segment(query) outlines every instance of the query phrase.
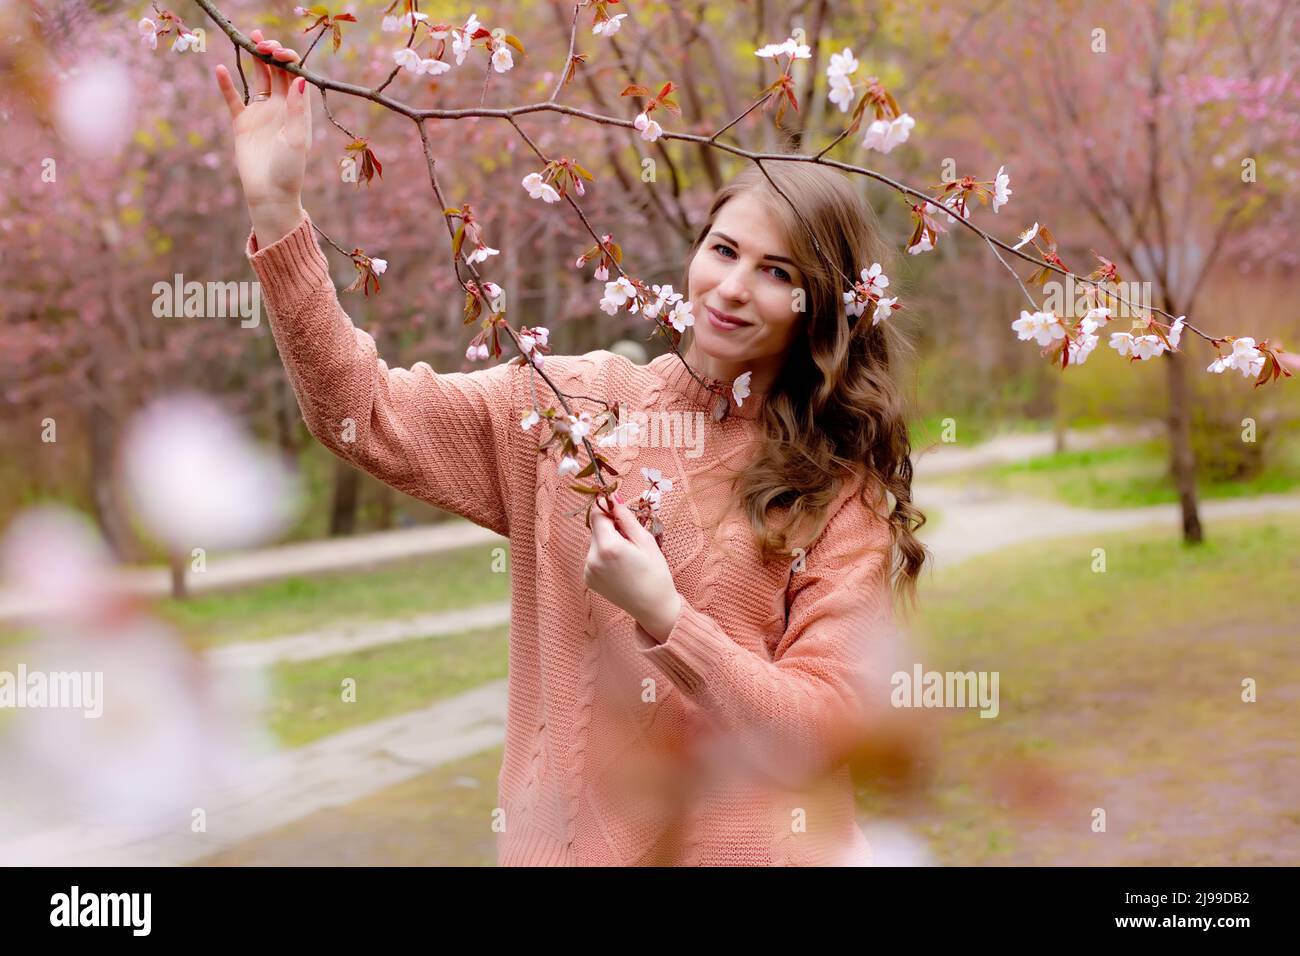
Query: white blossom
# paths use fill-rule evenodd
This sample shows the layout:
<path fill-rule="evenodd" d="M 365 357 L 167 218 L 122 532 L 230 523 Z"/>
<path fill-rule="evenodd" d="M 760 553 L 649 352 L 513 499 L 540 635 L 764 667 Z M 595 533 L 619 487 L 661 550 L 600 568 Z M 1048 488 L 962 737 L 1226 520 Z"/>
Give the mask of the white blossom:
<path fill-rule="evenodd" d="M 513 59 L 510 46 L 503 39 L 496 44 L 491 57 L 491 62 L 495 71 L 499 73 L 504 73 L 510 70 L 513 66 Z"/>
<path fill-rule="evenodd" d="M 897 301 L 897 297 L 882 297 L 877 301 L 873 316 L 873 327 L 888 317 L 892 311 L 892 307 Z"/>
<path fill-rule="evenodd" d="M 869 125 L 864 136 L 863 144 L 865 148 L 878 150 L 886 154 L 908 139 L 911 130 L 915 125 L 915 121 L 909 114 L 905 113 L 892 120 L 876 119 Z"/>
<path fill-rule="evenodd" d="M 743 406 L 743 400 L 750 395 L 750 385 L 752 377 L 752 371 L 746 371 L 740 375 L 733 381 L 732 388 L 733 397 L 738 407 Z"/>
<path fill-rule="evenodd" d="M 1231 368 L 1240 371 L 1244 377 L 1258 376 L 1262 370 L 1265 362 L 1265 355 L 1256 347 L 1255 340 L 1251 337 L 1244 337 L 1233 340 L 1233 351 L 1227 356 L 1219 356 L 1206 370 L 1217 374 Z"/>
<path fill-rule="evenodd" d="M 156 50 L 157 46 L 157 28 L 155 22 L 148 18 L 142 18 L 138 23 L 138 30 L 142 44 L 149 46 L 151 50 Z"/>
<path fill-rule="evenodd" d="M 1011 248 L 1019 249 L 1034 238 L 1037 234 L 1039 229 L 1039 223 L 1035 222 L 1031 227 L 1019 234 L 1017 243 Z"/>
<path fill-rule="evenodd" d="M 662 134 L 662 128 L 656 121 L 650 118 L 647 113 L 642 112 L 634 119 L 634 128 L 639 131 L 642 139 L 652 142 L 657 140 Z"/>
<path fill-rule="evenodd" d="M 1022 309 L 1020 318 L 1012 323 L 1012 329 L 1017 332 L 1020 340 L 1034 339 L 1040 346 L 1049 346 L 1053 340 L 1065 337 L 1065 330 L 1053 313 L 1040 311 L 1031 313 Z"/>
<path fill-rule="evenodd" d="M 612 36 L 620 30 L 621 26 L 621 20 L 627 16 L 627 14 L 619 14 L 594 24 L 592 31 L 593 35 Z"/>
<path fill-rule="evenodd" d="M 534 172 L 527 175 L 522 181 L 522 185 L 528 192 L 531 198 L 540 198 L 549 203 L 559 202 L 562 196 L 549 184 L 544 182 L 540 173 Z"/>
<path fill-rule="evenodd" d="M 992 204 L 993 213 L 997 213 L 1000 207 L 1008 202 L 1012 191 L 1009 187 L 1009 175 L 1005 173 L 1005 167 L 1001 165 L 995 178 L 995 193 Z"/>

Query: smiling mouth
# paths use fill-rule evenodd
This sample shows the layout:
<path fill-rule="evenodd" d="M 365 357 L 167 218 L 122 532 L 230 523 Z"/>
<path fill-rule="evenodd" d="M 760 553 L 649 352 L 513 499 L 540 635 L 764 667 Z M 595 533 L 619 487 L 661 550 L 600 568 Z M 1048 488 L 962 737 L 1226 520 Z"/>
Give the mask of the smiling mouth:
<path fill-rule="evenodd" d="M 706 306 L 711 315 L 720 323 L 737 327 L 746 326 L 753 323 L 748 322 Z"/>

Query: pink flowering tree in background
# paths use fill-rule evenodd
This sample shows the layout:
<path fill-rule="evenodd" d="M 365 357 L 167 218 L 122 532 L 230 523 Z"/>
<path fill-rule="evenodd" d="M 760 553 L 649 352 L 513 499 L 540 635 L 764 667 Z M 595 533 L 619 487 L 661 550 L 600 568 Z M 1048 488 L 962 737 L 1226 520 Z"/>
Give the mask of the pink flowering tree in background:
<path fill-rule="evenodd" d="M 1170 316 L 1197 314 L 1214 277 L 1230 264 L 1241 270 L 1294 270 L 1300 260 L 1294 241 L 1300 150 L 1300 20 L 1293 5 L 1282 2 L 1172 4 L 1164 1 L 1151 4 L 1094 3 L 1083 10 L 1044 9 L 1013 34 L 991 19 L 972 23 L 962 34 L 960 53 L 970 65 L 936 80 L 954 96 L 986 101 L 1010 97 L 1015 106 L 983 114 L 985 142 L 1022 142 L 1014 160 L 1037 218 L 1067 225 L 1059 252 L 1073 267 L 1149 284 L 1150 303 Z M 1159 357 L 1165 370 L 1171 472 L 1177 488 L 1186 540 L 1200 541 L 1192 434 L 1195 405 L 1191 375 L 1237 372 L 1262 384 L 1297 366 L 1292 353 L 1270 351 L 1250 336 L 1219 342 L 1206 360 L 1181 348 L 1171 329 L 1122 324 L 1106 317 L 1109 344 L 1134 363 Z M 1063 330 L 1053 314 L 1031 308 L 1015 327 L 1043 346 L 1060 339 Z M 1246 314 L 1214 314 L 1216 323 L 1240 321 Z M 1240 430 L 1237 413 L 1224 429 L 1228 436 Z M 1034 243 L 1057 252 L 1040 231 Z"/>
<path fill-rule="evenodd" d="M 607 401 L 600 412 L 580 411 L 546 376 L 547 352 L 596 347 L 604 338 L 545 324 L 559 314 L 619 319 L 617 330 L 659 339 L 674 352 L 695 318 L 673 280 L 709 193 L 726 179 L 722 162 L 815 161 L 872 181 L 907 219 L 899 246 L 918 258 L 948 251 L 959 234 L 986 252 L 986 270 L 1023 291 L 1021 317 L 1007 316 L 1008 333 L 1038 343 L 1045 359 L 1064 370 L 1085 362 L 1101 341 L 1135 362 L 1166 355 L 1176 396 L 1182 371 L 1176 357 L 1194 345 L 1211 371 L 1237 371 L 1262 385 L 1289 375 L 1290 354 L 1251 328 L 1250 317 L 1196 315 L 1197 283 L 1146 239 L 1135 246 L 1115 219 L 1116 197 L 1154 211 L 1134 220 L 1149 229 L 1163 207 L 1166 235 L 1178 234 L 1161 192 L 1138 194 L 1134 160 L 1095 183 L 1062 162 L 1039 174 L 1056 144 L 1012 153 L 996 135 L 972 161 L 976 175 L 925 174 L 911 186 L 885 170 L 924 149 L 929 116 L 909 114 L 900 101 L 925 102 L 924 85 L 940 85 L 942 54 L 929 49 L 915 79 L 855 51 L 853 37 L 865 31 L 875 43 L 891 25 L 851 4 L 814 3 L 800 15 L 756 9 L 751 35 L 741 42 L 727 13 L 708 6 L 690 16 L 677 5 L 563 1 L 474 12 L 441 4 L 436 17 L 409 0 L 341 7 L 198 0 L 175 10 L 152 4 L 81 24 L 127 45 L 120 59 L 141 74 L 139 110 L 184 118 L 161 148 L 151 197 L 173 196 L 187 236 L 209 237 L 145 263 L 131 294 L 202 253 L 196 274 L 233 277 L 244 271 L 228 238 L 248 230 L 228 165 L 204 167 L 205 157 L 226 147 L 216 129 L 227 118 L 211 106 L 211 69 L 218 57 L 240 80 L 260 53 L 249 35 L 256 26 L 302 52 L 303 63 L 281 63 L 319 91 L 313 150 L 312 186 L 328 200 L 313 221 L 347 263 L 353 315 L 377 325 L 381 345 L 398 357 L 463 354 L 468 363 L 509 355 L 533 369 L 536 400 L 520 426 L 558 450 L 557 466 L 594 503 L 619 480 L 598 449 L 625 438 Z M 292 406 L 268 352 L 266 332 L 234 337 L 228 325 L 166 336 L 146 323 L 175 368 L 220 376 L 226 366 L 205 360 L 204 347 L 264 351 L 235 362 L 238 389 L 257 408 L 274 409 L 285 437 Z M 902 298 L 879 263 L 842 278 L 847 316 L 876 324 L 898 315 Z M 1057 180 L 1056 198 L 1081 188 L 1097 201 L 1114 227 L 1095 239 L 1098 257 L 1079 255 L 1071 220 L 1042 188 Z M 39 126 L 54 110 L 38 93 L 51 67 L 27 50 L 16 65 L 19 98 Z M 11 322 L 26 340 L 66 356 L 66 345 L 49 342 L 41 311 L 56 301 L 29 287 L 29 314 Z M 943 25 L 952 51 L 972 42 L 986 18 L 957 4 Z M 1202 139 L 1176 124 L 1166 140 L 1158 121 L 1154 152 L 1173 165 Z M 747 374 L 732 382 L 704 382 L 717 396 L 713 414 L 723 416 L 747 396 Z M 47 38 L 49 59 L 78 60 L 67 32 L 43 20 L 27 26 Z M 1077 281 L 1086 307 L 1071 311 L 1044 301 L 1046 282 Z M 1118 279 L 1151 281 L 1160 293 L 1148 306 L 1127 301 Z M 1013 199 L 1012 171 L 1032 178 L 1034 206 Z M 1100 102 L 1087 104 L 1111 125 L 1129 103 L 1106 102 L 1098 80 Z M 1228 249 L 1251 209 L 1219 217 Z M 160 203 L 136 228 L 163 231 L 169 214 Z M 137 138 L 112 161 L 138 174 Z M 642 522 L 656 526 L 652 495 L 637 503 Z M 141 402 L 141 378 L 127 371 L 128 402 Z M 1017 109 L 979 113 L 992 130 Z M 1259 93 L 1271 103 L 1290 88 L 1287 78 Z M 1141 75 L 1141 52 L 1126 54 L 1124 71 Z M 77 197 L 102 219 L 108 200 Z M 91 277 L 121 268 L 108 253 Z M 1157 165 L 1160 191 L 1177 173 Z M 1166 83 L 1152 97 L 1164 114 Z M 1255 46 L 1257 76 L 1269 68 Z M 27 367 L 40 367 L 34 345 Z"/>

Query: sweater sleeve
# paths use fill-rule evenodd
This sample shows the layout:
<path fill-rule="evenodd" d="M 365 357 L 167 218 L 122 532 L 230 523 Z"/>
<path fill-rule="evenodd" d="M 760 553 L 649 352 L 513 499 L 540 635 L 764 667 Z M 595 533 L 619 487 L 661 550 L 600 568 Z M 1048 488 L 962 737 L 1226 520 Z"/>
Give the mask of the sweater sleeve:
<path fill-rule="evenodd" d="M 770 661 L 733 641 L 714 620 L 683 599 L 681 613 L 662 645 L 637 625 L 643 653 L 656 664 L 722 733 L 731 753 L 759 775 L 789 786 L 801 786 L 841 765 L 871 716 L 888 698 L 888 676 L 880 672 L 891 656 L 881 650 L 895 628 L 889 570 L 893 551 L 887 521 L 851 497 L 841 504 L 799 569 L 793 570 L 787 592 L 787 625 Z"/>
<path fill-rule="evenodd" d="M 505 363 L 467 373 L 436 373 L 425 361 L 408 368 L 388 368 L 370 334 L 354 325 L 342 307 L 308 215 L 294 230 L 262 249 L 251 230 L 245 251 L 259 280 L 275 342 L 309 432 L 336 455 L 403 492 L 504 535 L 508 535 L 511 445 L 522 433 L 517 410 L 520 366 Z"/>

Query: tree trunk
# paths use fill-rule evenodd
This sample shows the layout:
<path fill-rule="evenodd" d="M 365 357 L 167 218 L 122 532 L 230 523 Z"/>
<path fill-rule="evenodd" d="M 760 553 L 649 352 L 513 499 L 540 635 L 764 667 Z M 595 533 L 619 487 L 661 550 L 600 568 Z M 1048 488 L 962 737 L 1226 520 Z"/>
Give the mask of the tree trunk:
<path fill-rule="evenodd" d="M 171 595 L 173 599 L 182 600 L 188 597 L 185 562 L 185 556 L 179 552 L 173 552 L 168 554 L 171 574 Z"/>
<path fill-rule="evenodd" d="M 134 560 L 135 552 L 132 534 L 120 507 L 114 484 L 114 457 L 116 441 L 116 418 L 97 397 L 92 397 L 87 416 L 87 425 L 89 448 L 89 472 L 90 494 L 94 517 L 108 547 L 117 561 L 128 562 Z M 97 365 L 92 364 L 89 373 L 98 393 L 102 379 Z"/>
<path fill-rule="evenodd" d="M 395 509 L 394 504 L 394 489 L 389 485 L 378 483 L 377 516 L 378 530 L 391 530 L 394 526 Z"/>
<path fill-rule="evenodd" d="M 352 535 L 355 531 L 360 472 L 350 464 L 340 459 L 336 461 L 335 476 L 329 533 L 332 536 Z"/>
<path fill-rule="evenodd" d="M 1171 454 L 1171 472 L 1179 498 L 1185 542 L 1194 544 L 1203 541 L 1203 532 L 1199 516 L 1195 470 L 1195 458 L 1191 441 L 1191 391 L 1186 373 L 1186 356 L 1177 352 L 1165 352 L 1162 357 L 1165 363 L 1167 375 L 1169 406 L 1167 421 Z"/>

